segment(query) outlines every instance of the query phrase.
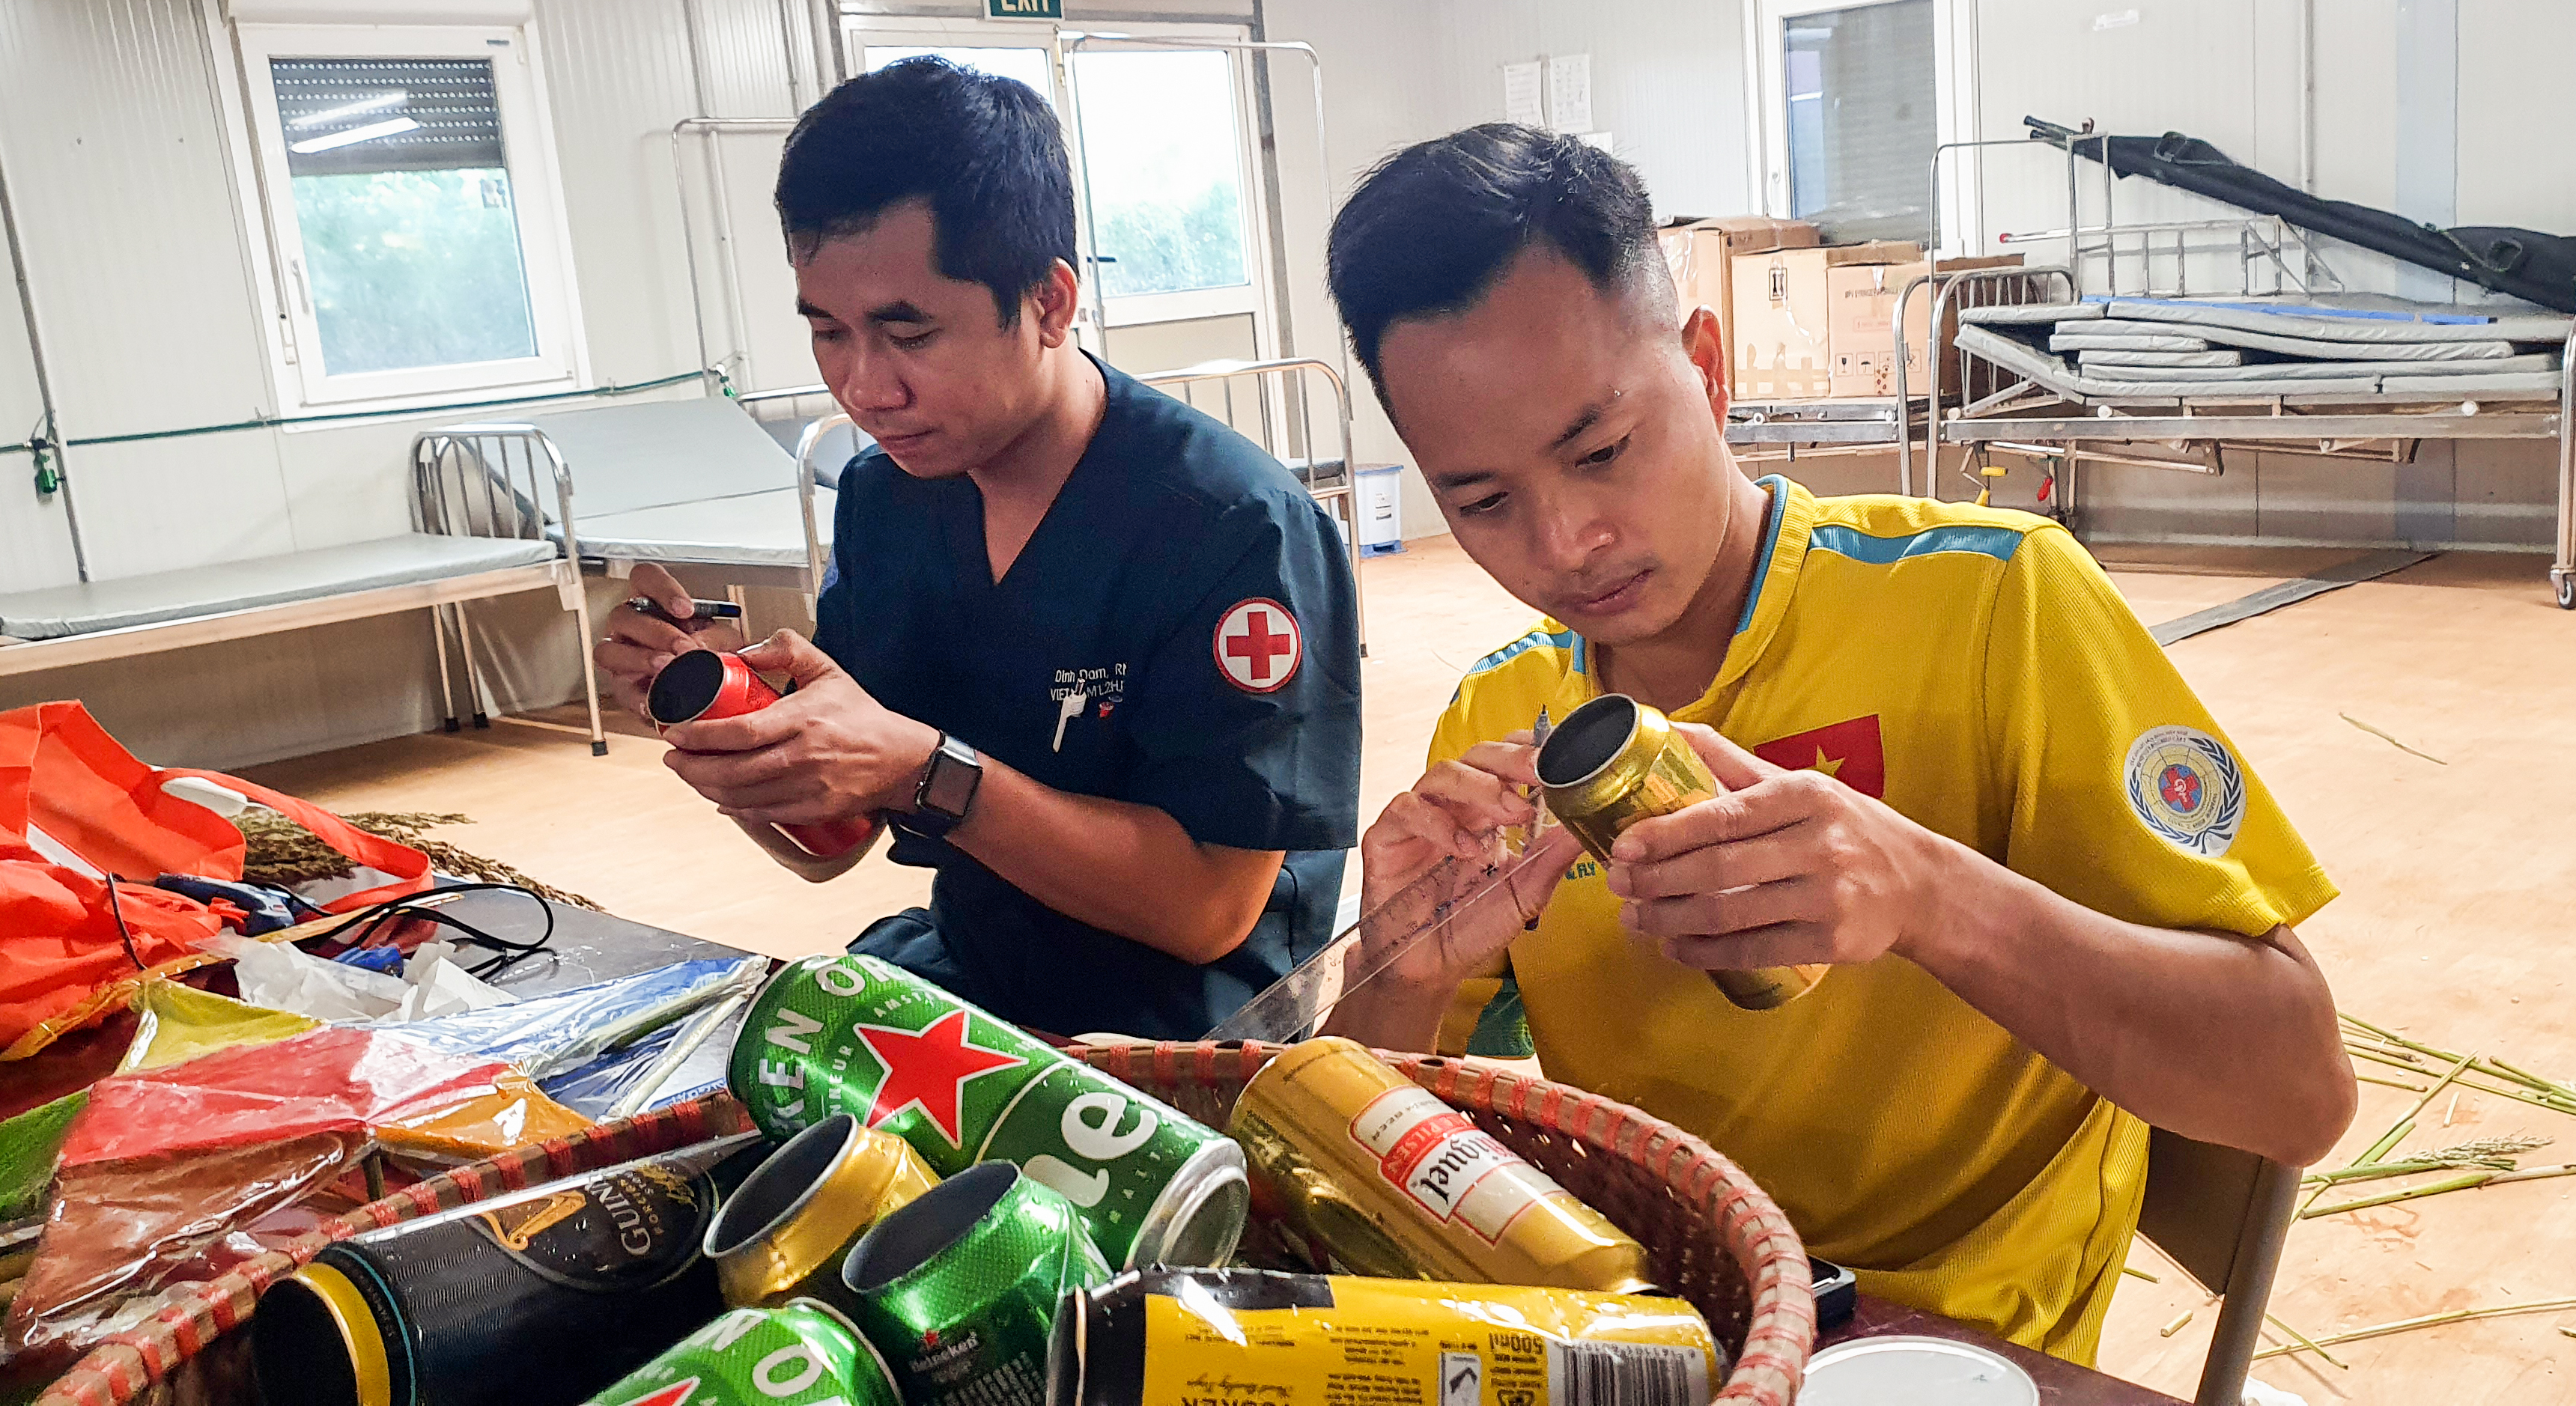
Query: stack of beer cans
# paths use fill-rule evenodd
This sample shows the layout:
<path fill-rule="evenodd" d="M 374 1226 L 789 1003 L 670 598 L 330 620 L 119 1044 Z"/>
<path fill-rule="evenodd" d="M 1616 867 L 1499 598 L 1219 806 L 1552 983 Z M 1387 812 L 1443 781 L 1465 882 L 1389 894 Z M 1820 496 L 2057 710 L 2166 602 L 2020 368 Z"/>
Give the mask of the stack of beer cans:
<path fill-rule="evenodd" d="M 1655 1293 L 1639 1244 L 1458 1112 L 1348 1040 L 1296 1045 L 1262 1069 L 1221 1132 L 888 963 L 842 955 L 804 959 L 777 972 L 747 1012 L 729 1080 L 760 1130 L 406 1222 L 335 1246 L 261 1299 L 252 1347 L 265 1400 L 284 1406 L 1046 1406 L 1699 1406 L 1725 1378 L 1725 1355 L 1694 1308 Z"/>

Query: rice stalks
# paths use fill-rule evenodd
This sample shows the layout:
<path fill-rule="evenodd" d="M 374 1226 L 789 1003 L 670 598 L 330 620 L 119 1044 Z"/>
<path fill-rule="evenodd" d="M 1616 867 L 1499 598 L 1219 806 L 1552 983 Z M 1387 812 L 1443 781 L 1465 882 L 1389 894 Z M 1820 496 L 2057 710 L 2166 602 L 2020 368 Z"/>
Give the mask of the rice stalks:
<path fill-rule="evenodd" d="M 2519 1304 L 2506 1304 L 2477 1309 L 2463 1309 L 2421 1316 L 2328 1335 L 2311 1341 L 2319 1348 L 2457 1322 L 2544 1312 L 2562 1311 L 2576 1308 L 2576 1298 L 2559 1298 Z M 2257 1351 L 2253 1358 L 2260 1360 L 2301 1350 L 2298 1346 L 2282 1345 Z"/>
<path fill-rule="evenodd" d="M 264 807 L 245 810 L 234 822 L 247 841 L 243 875 L 247 882 L 287 887 L 352 876 L 354 863 L 290 817 Z M 427 838 L 425 832 L 433 828 L 474 823 L 463 814 L 361 812 L 342 817 L 355 828 L 422 851 L 437 871 L 465 878 L 521 886 L 544 898 L 595 911 L 604 911 L 591 899 L 547 885 L 510 865 L 471 853 L 446 842 Z"/>

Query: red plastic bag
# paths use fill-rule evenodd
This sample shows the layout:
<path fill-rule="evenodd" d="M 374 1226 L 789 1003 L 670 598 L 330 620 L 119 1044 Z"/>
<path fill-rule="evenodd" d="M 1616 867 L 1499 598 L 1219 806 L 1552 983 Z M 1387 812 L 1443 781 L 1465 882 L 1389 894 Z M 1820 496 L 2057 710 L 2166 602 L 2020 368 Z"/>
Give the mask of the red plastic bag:
<path fill-rule="evenodd" d="M 164 872 L 238 881 L 245 842 L 230 822 L 203 806 L 164 793 L 163 783 L 177 777 L 200 777 L 283 812 L 350 858 L 392 876 L 386 884 L 332 901 L 332 911 L 350 911 L 429 887 L 429 863 L 419 851 L 356 829 L 320 807 L 220 773 L 150 767 L 129 754 L 76 702 L 52 702 L 0 713 L 0 1046 L 14 1045 L 33 1028 L 75 1007 L 101 982 L 187 954 L 224 925 L 219 911 L 149 884 Z"/>
<path fill-rule="evenodd" d="M 0 1325 L 0 1357 L 19 1370 L 59 1366 L 104 1334 L 132 1326 L 159 1308 L 175 1288 L 210 1278 L 264 1250 L 278 1248 L 320 1222 L 312 1195 L 351 1172 L 368 1145 L 468 1161 L 579 1131 L 590 1121 L 546 1098 L 523 1074 L 498 1060 L 449 1054 L 392 1033 L 325 1027 L 275 1042 L 228 1048 L 185 1062 L 117 1075 L 97 1083 L 60 1150 L 61 1168 L 34 1263 Z"/>

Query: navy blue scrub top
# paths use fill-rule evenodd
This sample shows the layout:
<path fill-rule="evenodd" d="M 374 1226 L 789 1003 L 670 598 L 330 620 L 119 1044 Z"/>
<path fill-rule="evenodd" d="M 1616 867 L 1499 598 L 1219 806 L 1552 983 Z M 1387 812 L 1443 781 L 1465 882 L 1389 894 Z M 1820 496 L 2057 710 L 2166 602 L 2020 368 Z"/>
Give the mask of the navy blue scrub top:
<path fill-rule="evenodd" d="M 910 962 L 1006 1019 L 1060 1034 L 1106 1031 L 1195 1040 L 1330 938 L 1347 850 L 1356 843 L 1360 726 L 1356 591 L 1336 523 L 1279 463 L 1223 424 L 1102 364 L 1107 404 L 1098 430 L 1035 532 L 999 583 L 991 578 L 980 491 L 966 478 L 916 480 L 873 446 L 849 464 L 839 487 L 832 566 L 820 598 L 817 643 L 879 701 L 1059 790 L 1157 807 L 1200 843 L 1287 853 L 1266 908 L 1246 942 L 1217 962 L 1197 967 L 1054 911 L 947 843 L 896 829 L 893 860 L 937 869 L 929 919 L 946 961 Z"/>

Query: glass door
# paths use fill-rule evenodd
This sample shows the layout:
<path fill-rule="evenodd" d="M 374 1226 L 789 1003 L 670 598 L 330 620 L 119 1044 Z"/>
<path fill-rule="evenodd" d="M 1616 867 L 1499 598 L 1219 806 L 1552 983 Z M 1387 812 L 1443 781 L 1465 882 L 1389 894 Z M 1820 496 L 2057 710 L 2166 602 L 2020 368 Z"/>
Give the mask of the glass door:
<path fill-rule="evenodd" d="M 1076 45 L 1070 32 L 1020 24 L 852 16 L 848 36 L 856 68 L 869 72 L 905 58 L 928 55 L 1030 84 L 1047 97 L 1059 115 L 1073 162 L 1086 271 L 1085 308 L 1110 329 L 1250 316 L 1259 348 L 1271 345 L 1267 253 L 1248 74 L 1241 52 L 1186 46 L 1186 39 L 1242 40 L 1239 27 L 1123 26 L 1129 43 L 1094 39 Z"/>

